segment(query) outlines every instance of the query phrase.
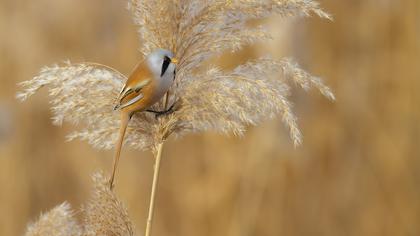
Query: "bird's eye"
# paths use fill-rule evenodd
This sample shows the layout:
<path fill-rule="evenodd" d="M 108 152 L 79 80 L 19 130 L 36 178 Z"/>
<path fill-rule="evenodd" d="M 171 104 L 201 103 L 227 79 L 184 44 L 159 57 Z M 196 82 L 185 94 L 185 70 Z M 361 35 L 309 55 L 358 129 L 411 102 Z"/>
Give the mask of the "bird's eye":
<path fill-rule="evenodd" d="M 161 76 L 163 76 L 168 68 L 171 62 L 171 59 L 169 57 L 165 56 L 162 64 Z"/>

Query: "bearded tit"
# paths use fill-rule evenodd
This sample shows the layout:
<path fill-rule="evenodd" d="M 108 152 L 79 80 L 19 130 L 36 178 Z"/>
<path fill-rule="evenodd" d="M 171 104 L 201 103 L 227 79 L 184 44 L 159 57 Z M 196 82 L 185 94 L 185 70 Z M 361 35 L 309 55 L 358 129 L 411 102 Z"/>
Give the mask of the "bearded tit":
<path fill-rule="evenodd" d="M 120 93 L 117 99 L 117 104 L 113 109 L 119 111 L 121 116 L 121 121 L 118 140 L 116 144 L 113 165 L 113 171 L 109 183 L 111 188 L 113 187 L 113 183 L 116 171 L 127 126 L 132 115 L 136 112 L 146 111 L 153 112 L 159 115 L 164 114 L 172 109 L 172 107 L 165 111 L 158 111 L 146 110 L 157 102 L 167 93 L 174 81 L 175 77 L 177 60 L 174 56 L 172 52 L 162 49 L 157 49 L 147 56 L 145 60 L 138 64 L 127 80 Z"/>

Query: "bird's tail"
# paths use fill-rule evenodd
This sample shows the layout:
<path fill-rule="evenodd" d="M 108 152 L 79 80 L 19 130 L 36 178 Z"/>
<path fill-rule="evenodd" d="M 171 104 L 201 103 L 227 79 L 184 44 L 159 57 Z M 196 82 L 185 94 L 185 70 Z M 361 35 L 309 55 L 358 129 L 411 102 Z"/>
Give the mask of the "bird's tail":
<path fill-rule="evenodd" d="M 119 135 L 115 148 L 115 152 L 114 157 L 112 174 L 109 181 L 110 187 L 110 189 L 112 189 L 116 171 L 118 164 L 120 156 L 124 138 L 127 126 L 130 119 L 130 115 L 124 112 L 121 112 L 121 122 L 120 126 Z"/>

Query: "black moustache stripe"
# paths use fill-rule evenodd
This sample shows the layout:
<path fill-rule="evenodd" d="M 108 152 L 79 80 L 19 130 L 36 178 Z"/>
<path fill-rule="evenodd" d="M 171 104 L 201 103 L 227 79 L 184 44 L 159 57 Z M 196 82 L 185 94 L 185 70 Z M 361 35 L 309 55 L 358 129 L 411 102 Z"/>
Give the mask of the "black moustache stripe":
<path fill-rule="evenodd" d="M 165 57 L 163 61 L 161 73 L 161 77 L 164 75 L 169 66 L 171 62 L 170 58 L 166 56 Z"/>

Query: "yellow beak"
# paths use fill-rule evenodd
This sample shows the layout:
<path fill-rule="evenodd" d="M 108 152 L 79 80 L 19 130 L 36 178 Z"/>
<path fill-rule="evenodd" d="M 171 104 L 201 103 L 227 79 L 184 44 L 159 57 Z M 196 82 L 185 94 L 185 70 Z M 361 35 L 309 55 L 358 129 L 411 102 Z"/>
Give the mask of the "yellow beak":
<path fill-rule="evenodd" d="M 171 61 L 173 64 L 177 64 L 178 63 L 178 59 L 176 58 L 172 58 Z"/>

